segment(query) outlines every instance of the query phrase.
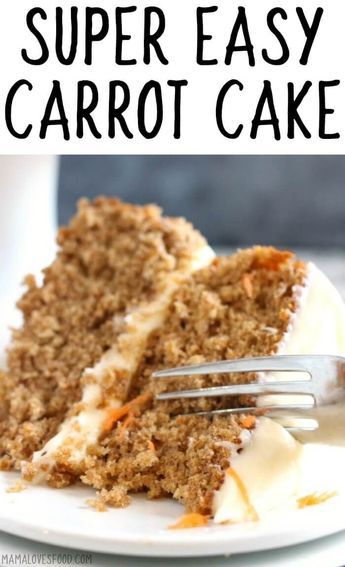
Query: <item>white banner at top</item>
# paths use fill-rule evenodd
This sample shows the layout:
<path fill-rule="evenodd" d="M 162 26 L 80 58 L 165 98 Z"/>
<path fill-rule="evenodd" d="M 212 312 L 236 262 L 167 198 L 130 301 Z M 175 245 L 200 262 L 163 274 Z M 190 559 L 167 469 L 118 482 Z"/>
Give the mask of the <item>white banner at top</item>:
<path fill-rule="evenodd" d="M 0 5 L 0 50 L 1 56 L 0 107 L 0 153 L 5 154 L 201 154 L 344 154 L 345 148 L 345 3 L 341 0 L 280 0 L 279 4 L 270 0 L 217 1 L 193 0 L 142 0 L 138 3 L 104 0 L 90 4 L 80 0 L 13 0 Z"/>

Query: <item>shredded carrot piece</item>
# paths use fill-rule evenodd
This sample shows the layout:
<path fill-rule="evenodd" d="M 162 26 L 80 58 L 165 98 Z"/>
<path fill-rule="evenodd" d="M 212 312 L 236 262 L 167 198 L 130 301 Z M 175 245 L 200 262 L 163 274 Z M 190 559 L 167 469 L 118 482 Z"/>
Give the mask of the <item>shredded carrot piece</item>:
<path fill-rule="evenodd" d="M 293 258 L 294 254 L 289 251 L 284 251 L 276 250 L 271 247 L 263 253 L 259 249 L 256 255 L 256 257 L 252 265 L 252 269 L 265 269 L 269 270 L 278 271 L 281 266 Z"/>
<path fill-rule="evenodd" d="M 150 440 L 148 440 L 148 449 L 152 451 L 156 451 L 154 450 L 156 449 L 154 443 Z"/>
<path fill-rule="evenodd" d="M 113 410 L 110 411 L 103 425 L 103 432 L 109 432 L 112 428 L 114 424 L 128 413 L 129 409 L 130 408 L 126 405 L 123 406 L 117 409 Z"/>
<path fill-rule="evenodd" d="M 304 508 L 310 506 L 316 505 L 324 502 L 335 496 L 336 496 L 337 492 L 324 492 L 322 493 L 314 493 L 310 494 L 298 499 L 297 502 L 299 508 Z"/>
<path fill-rule="evenodd" d="M 232 477 L 236 484 L 238 488 L 244 502 L 247 508 L 249 517 L 252 521 L 258 521 L 259 517 L 254 507 L 251 503 L 248 493 L 240 477 L 234 469 L 230 467 L 227 471 L 227 474 Z"/>
<path fill-rule="evenodd" d="M 256 420 L 254 416 L 252 415 L 244 415 L 246 416 L 241 416 L 240 421 L 241 426 L 246 429 L 253 429 L 255 426 Z"/>
<path fill-rule="evenodd" d="M 242 282 L 243 286 L 248 298 L 251 299 L 253 296 L 253 290 L 252 275 L 248 273 L 245 273 L 242 278 Z"/>
<path fill-rule="evenodd" d="M 103 433 L 108 433 L 113 427 L 115 423 L 121 419 L 131 413 L 132 418 L 139 413 L 142 406 L 150 400 L 151 396 L 150 394 L 142 394 L 136 398 L 119 408 L 110 410 L 104 422 L 103 427 Z"/>
<path fill-rule="evenodd" d="M 208 517 L 198 513 L 191 513 L 184 515 L 174 524 L 169 526 L 169 529 L 186 529 L 206 526 L 208 523 Z"/>

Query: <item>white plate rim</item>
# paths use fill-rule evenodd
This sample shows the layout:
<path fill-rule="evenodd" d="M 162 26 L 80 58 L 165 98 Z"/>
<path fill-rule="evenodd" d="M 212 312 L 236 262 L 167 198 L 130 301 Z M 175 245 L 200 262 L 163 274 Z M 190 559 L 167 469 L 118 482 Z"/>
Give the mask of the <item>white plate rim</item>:
<path fill-rule="evenodd" d="M 58 528 L 43 524 L 37 521 L 37 516 L 26 518 L 7 515 L 0 507 L 0 530 L 10 534 L 33 540 L 41 543 L 61 546 L 72 549 L 78 549 L 86 551 L 145 557 L 185 557 L 212 556 L 266 551 L 309 542 L 345 530 L 345 517 L 343 517 L 343 500 L 338 497 L 333 500 L 315 507 L 292 511 L 289 515 L 292 524 L 282 519 L 269 523 L 262 521 L 256 524 L 241 524 L 230 526 L 213 526 L 188 530 L 168 530 L 166 525 L 152 534 L 138 531 L 131 533 L 115 528 L 111 538 L 102 536 L 98 532 L 94 537 L 88 533 L 81 532 L 78 528 L 66 530 L 61 523 Z M 91 509 L 85 509 L 85 496 L 80 498 L 78 508 L 82 508 L 81 513 L 99 514 Z M 64 490 L 46 489 L 46 503 L 49 507 L 49 495 L 51 490 L 54 495 L 51 499 L 52 505 L 56 495 Z M 119 519 L 122 510 L 110 511 L 106 513 L 108 519 L 112 517 Z M 21 493 L 10 496 L 20 502 Z M 1 488 L 7 488 L 9 483 L 0 481 Z M 71 504 L 75 509 L 77 500 L 73 496 Z M 147 506 L 154 508 L 156 502 L 152 501 Z M 100 517 L 104 518 L 104 514 L 99 513 Z M 67 495 L 66 503 L 70 502 Z M 36 487 L 30 487 L 34 492 Z M 89 496 L 93 495 L 91 488 Z"/>

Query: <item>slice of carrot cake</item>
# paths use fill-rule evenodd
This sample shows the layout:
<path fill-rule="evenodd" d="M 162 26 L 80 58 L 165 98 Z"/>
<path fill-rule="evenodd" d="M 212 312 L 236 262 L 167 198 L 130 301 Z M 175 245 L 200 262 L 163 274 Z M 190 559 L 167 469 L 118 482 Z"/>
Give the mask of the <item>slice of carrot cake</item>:
<path fill-rule="evenodd" d="M 39 472 L 49 476 L 51 465 L 70 462 L 75 473 L 81 465 L 87 447 L 96 442 L 107 411 L 121 406 L 126 400 L 132 375 L 136 369 L 149 334 L 162 323 L 173 292 L 190 273 L 208 264 L 214 255 L 204 239 L 192 226 L 182 219 L 164 218 L 156 206 L 141 207 L 124 204 L 114 199 L 99 198 L 93 202 L 81 201 L 77 213 L 68 227 L 60 230 L 58 236 L 59 251 L 53 264 L 45 270 L 43 286 L 38 287 L 33 276 L 26 277 L 27 291 L 18 303 L 24 317 L 23 327 L 14 331 L 8 354 L 8 368 L 1 381 L 0 463 L 2 468 L 20 467 L 21 461 L 31 459 Z M 70 481 L 68 472 L 55 475 L 54 484 L 62 484 Z"/>
<path fill-rule="evenodd" d="M 83 480 L 101 490 L 102 498 L 114 504 L 127 501 L 126 491 L 148 490 L 150 496 L 155 497 L 170 494 L 182 501 L 189 510 L 211 515 L 214 492 L 220 488 L 229 465 L 229 448 L 241 448 L 244 437 L 255 427 L 255 418 L 243 415 L 238 418 L 220 417 L 211 420 L 206 417 L 179 415 L 199 410 L 228 407 L 239 401 L 225 398 L 159 402 L 154 400 L 154 396 L 168 388 L 174 390 L 254 380 L 254 375 L 222 375 L 184 379 L 157 380 L 151 377 L 154 371 L 165 368 L 227 359 L 271 354 L 279 351 L 298 306 L 299 296 L 307 279 L 307 266 L 295 260 L 291 253 L 277 251 L 271 248 L 256 248 L 239 252 L 232 257 L 215 259 L 211 265 L 189 277 L 175 293 L 170 304 L 165 322 L 151 334 L 129 392 L 129 399 L 152 398 L 151 406 L 141 413 L 137 407 L 133 412 L 128 404 L 124 415 L 117 411 L 110 415 L 104 431 L 105 437 L 90 456 Z"/>
<path fill-rule="evenodd" d="M 302 457 L 301 445 L 282 427 L 271 419 L 242 414 L 238 417 L 209 417 L 184 415 L 194 411 L 235 406 L 240 401 L 244 405 L 250 400 L 210 399 L 156 402 L 154 396 L 163 391 L 241 382 L 266 378 L 252 375 L 230 375 L 161 380 L 152 378 L 152 373 L 159 369 L 226 359 L 274 354 L 303 353 L 341 353 L 345 346 L 345 308 L 340 296 L 324 275 L 313 265 L 298 261 L 292 253 L 257 247 L 242 251 L 229 258 L 218 258 L 208 267 L 190 276 L 174 294 L 164 323 L 151 334 L 129 392 L 129 402 L 119 411 L 111 412 L 104 428 L 104 437 L 90 453 L 87 469 L 81 480 L 99 489 L 102 502 L 122 506 L 128 502 L 128 492 L 148 491 L 150 497 L 170 495 L 182 502 L 188 511 L 214 516 L 216 521 L 257 519 L 261 510 L 297 493 L 300 461 Z M 134 401 L 144 397 L 153 400 L 142 412 Z"/>
<path fill-rule="evenodd" d="M 31 277 L 26 280 L 28 290 L 19 303 L 24 315 L 24 326 L 14 333 L 8 357 L 8 368 L 0 383 L 2 401 L 1 418 L 0 464 L 2 468 L 21 467 L 27 480 L 41 481 L 60 487 L 78 479 L 98 490 L 102 505 L 126 506 L 130 493 L 145 491 L 152 498 L 170 495 L 183 503 L 188 511 L 213 516 L 219 521 L 257 518 L 267 495 L 276 502 L 279 492 L 295 494 L 300 445 L 279 424 L 268 418 L 248 415 L 208 417 L 182 414 L 252 404 L 249 398 L 213 398 L 183 401 L 156 401 L 155 396 L 162 391 L 267 379 L 265 375 L 223 375 L 163 380 L 153 379 L 153 372 L 164 368 L 220 360 L 274 354 L 324 353 L 337 354 L 345 350 L 345 311 L 343 303 L 333 286 L 315 266 L 297 260 L 292 253 L 261 246 L 241 251 L 229 257 L 216 258 L 201 235 L 182 219 L 165 219 L 155 206 L 137 207 L 106 199 L 99 199 L 91 203 L 83 201 L 69 227 L 60 231 L 58 239 L 60 249 L 56 261 L 46 270 L 43 285 L 39 288 Z"/>

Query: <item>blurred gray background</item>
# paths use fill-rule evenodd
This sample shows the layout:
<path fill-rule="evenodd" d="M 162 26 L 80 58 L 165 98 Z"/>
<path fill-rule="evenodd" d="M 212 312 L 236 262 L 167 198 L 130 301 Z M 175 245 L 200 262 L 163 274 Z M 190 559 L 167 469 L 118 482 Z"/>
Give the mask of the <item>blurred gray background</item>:
<path fill-rule="evenodd" d="M 118 197 L 133 203 L 155 202 L 162 206 L 167 215 L 184 215 L 198 227 L 213 245 L 271 244 L 323 248 L 345 248 L 345 157 L 327 156 L 64 156 L 61 161 L 59 192 L 59 224 L 66 223 L 75 210 L 75 203 L 82 196 L 92 197 L 101 194 Z"/>

